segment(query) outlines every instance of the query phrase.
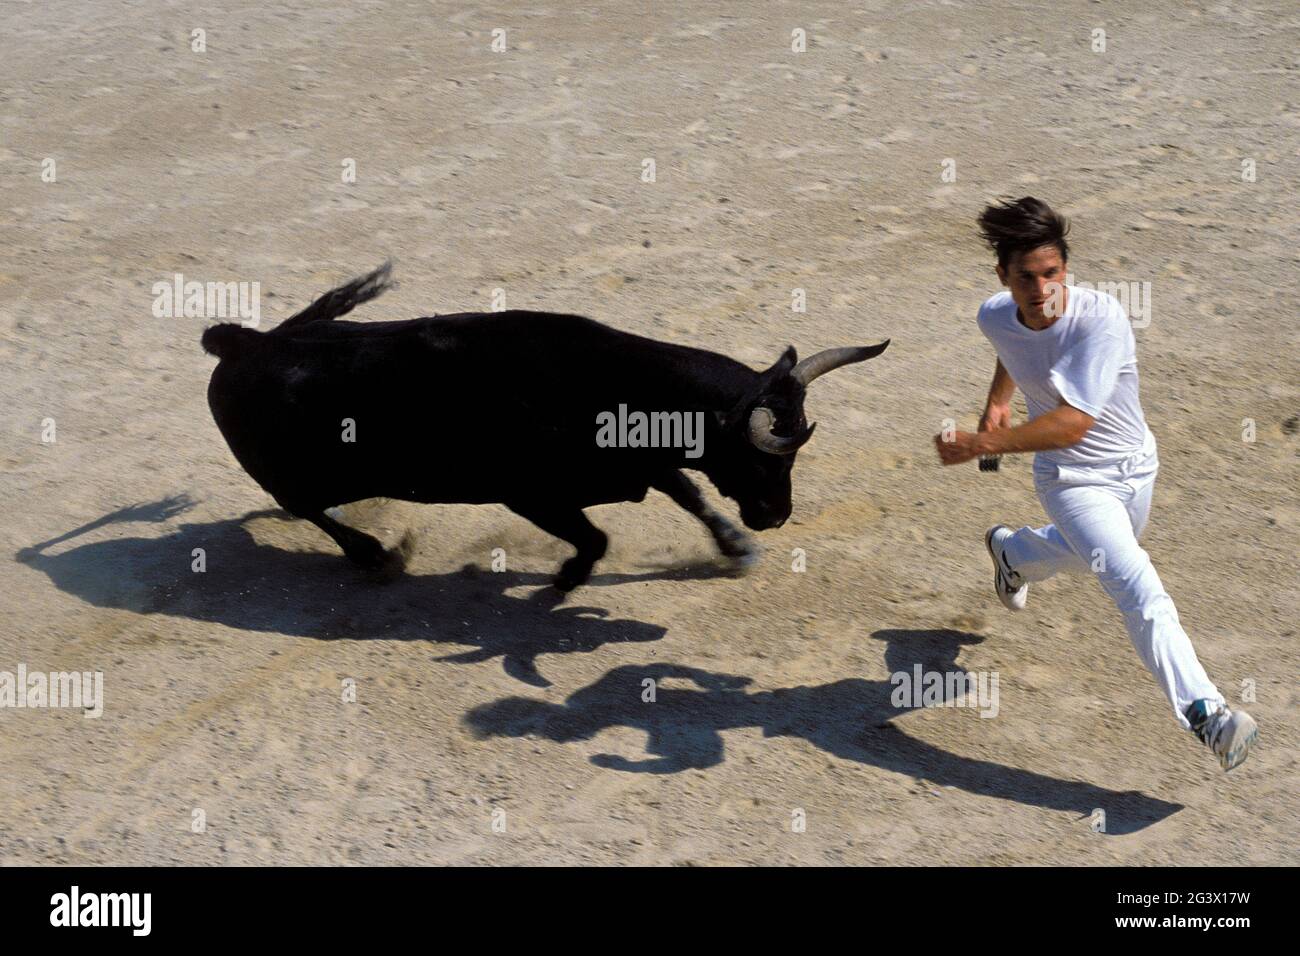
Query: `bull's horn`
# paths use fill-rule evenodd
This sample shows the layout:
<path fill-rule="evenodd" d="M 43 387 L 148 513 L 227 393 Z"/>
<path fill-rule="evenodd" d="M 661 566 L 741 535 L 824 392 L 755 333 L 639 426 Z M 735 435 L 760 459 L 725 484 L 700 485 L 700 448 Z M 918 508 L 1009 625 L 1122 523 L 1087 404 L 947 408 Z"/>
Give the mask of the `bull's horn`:
<path fill-rule="evenodd" d="M 759 406 L 752 411 L 749 420 L 749 438 L 754 446 L 764 452 L 777 455 L 786 455 L 793 454 L 810 439 L 817 423 L 806 427 L 799 436 L 776 436 L 772 431 L 775 421 L 774 415 L 768 408 Z"/>
<path fill-rule="evenodd" d="M 817 378 L 842 366 L 862 361 L 879 355 L 889 346 L 889 339 L 877 345 L 861 347 L 846 347 L 824 350 L 801 361 L 793 368 L 790 375 L 806 387 Z"/>

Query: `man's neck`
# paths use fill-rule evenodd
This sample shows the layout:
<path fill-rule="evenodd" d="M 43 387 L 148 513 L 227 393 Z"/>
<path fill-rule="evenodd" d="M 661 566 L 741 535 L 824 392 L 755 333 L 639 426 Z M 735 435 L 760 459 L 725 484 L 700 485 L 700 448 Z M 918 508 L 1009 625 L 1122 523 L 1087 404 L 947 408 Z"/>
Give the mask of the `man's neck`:
<path fill-rule="evenodd" d="M 1054 315 L 1044 315 L 1040 318 L 1028 319 L 1021 309 L 1017 306 L 1017 320 L 1024 326 L 1034 331 L 1041 331 L 1047 329 L 1061 319 L 1067 311 L 1069 298 L 1068 287 L 1062 286 L 1060 311 Z"/>

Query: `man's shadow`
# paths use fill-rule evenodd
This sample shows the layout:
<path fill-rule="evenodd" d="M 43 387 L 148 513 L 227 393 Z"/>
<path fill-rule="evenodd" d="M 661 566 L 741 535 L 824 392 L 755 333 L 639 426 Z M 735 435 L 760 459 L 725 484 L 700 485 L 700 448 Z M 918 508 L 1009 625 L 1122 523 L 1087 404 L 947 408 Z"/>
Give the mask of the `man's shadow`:
<path fill-rule="evenodd" d="M 422 640 L 471 646 L 470 650 L 448 654 L 439 660 L 467 663 L 501 658 L 507 674 L 533 686 L 550 686 L 536 668 L 539 655 L 590 652 L 609 642 L 647 642 L 662 638 L 666 628 L 634 620 L 611 619 L 601 607 L 561 606 L 562 596 L 549 585 L 550 575 L 463 570 L 446 574 L 402 574 L 385 581 L 351 565 L 341 554 L 289 551 L 258 543 L 244 525 L 252 518 L 284 515 L 273 509 L 222 521 L 183 524 L 164 537 L 121 537 L 86 543 L 50 554 L 55 547 L 99 528 L 130 522 L 159 523 L 175 518 L 194 505 L 185 495 L 117 510 L 67 533 L 17 552 L 16 560 L 44 572 L 58 588 L 96 606 L 212 622 L 245 631 L 284 634 L 320 639 Z M 520 585 L 540 585 L 529 597 L 511 597 L 503 592 Z M 195 572 L 199 548 L 205 571 Z"/>
<path fill-rule="evenodd" d="M 749 693 L 750 678 L 664 663 L 616 668 L 559 704 L 519 697 L 506 698 L 474 708 L 464 718 L 472 731 L 482 737 L 535 735 L 562 743 L 588 740 L 609 727 L 631 727 L 647 734 L 647 759 L 600 753 L 590 759 L 598 766 L 619 771 L 664 774 L 716 766 L 726 758 L 722 730 L 760 727 L 765 737 L 799 737 L 835 756 L 978 794 L 1088 816 L 1098 807 L 1105 811 L 1106 832 L 1116 834 L 1140 831 L 1183 807 L 1132 791 L 1123 792 L 954 754 L 904 733 L 894 721 L 913 707 L 892 703 L 897 685 L 888 680 L 846 679 L 818 686 L 799 686 Z M 924 671 L 963 672 L 955 661 L 961 646 L 983 638 L 953 630 L 879 630 L 872 636 L 886 643 L 885 658 L 893 672 L 911 672 L 918 662 Z M 664 682 L 687 681 L 695 687 L 663 686 Z M 996 719 L 985 722 L 995 734 Z"/>

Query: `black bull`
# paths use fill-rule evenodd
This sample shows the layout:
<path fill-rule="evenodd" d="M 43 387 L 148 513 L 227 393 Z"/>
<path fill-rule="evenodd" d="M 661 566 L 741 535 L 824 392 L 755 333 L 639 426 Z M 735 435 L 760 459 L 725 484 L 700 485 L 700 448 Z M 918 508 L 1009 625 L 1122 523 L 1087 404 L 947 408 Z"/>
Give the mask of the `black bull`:
<path fill-rule="evenodd" d="M 709 506 L 682 468 L 703 472 L 723 495 L 737 501 L 744 524 L 756 531 L 782 525 L 792 512 L 790 475 L 798 448 L 813 434 L 802 411 L 806 386 L 821 373 L 880 354 L 888 344 L 827 350 L 799 363 L 792 347 L 762 373 L 719 354 L 631 335 L 580 316 L 541 312 L 464 313 L 403 321 L 363 323 L 333 320 L 390 287 L 389 265 L 332 291 L 268 333 L 222 323 L 204 331 L 202 345 L 219 359 L 207 393 L 215 421 L 240 464 L 287 512 L 315 523 L 335 540 L 350 559 L 370 568 L 401 567 L 403 555 L 325 513 L 334 506 L 377 496 L 426 503 L 500 503 L 578 549 L 563 565 L 555 583 L 563 591 L 583 583 L 606 550 L 607 536 L 589 522 L 582 509 L 598 504 L 643 500 L 650 487 L 663 492 L 706 524 L 723 554 L 747 564 L 755 554 L 747 536 Z M 634 447 L 636 434 L 622 446 L 598 441 L 599 423 L 617 415 L 622 405 L 626 413 L 676 413 L 675 422 L 699 423 L 698 447 Z"/>

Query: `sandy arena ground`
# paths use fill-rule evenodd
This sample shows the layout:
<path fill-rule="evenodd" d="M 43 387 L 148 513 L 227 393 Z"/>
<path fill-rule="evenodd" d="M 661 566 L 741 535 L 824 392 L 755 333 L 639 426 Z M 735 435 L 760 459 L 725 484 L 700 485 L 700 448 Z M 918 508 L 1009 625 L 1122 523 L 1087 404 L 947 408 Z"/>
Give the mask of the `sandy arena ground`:
<path fill-rule="evenodd" d="M 0 710 L 0 857 L 7 863 L 1297 864 L 1297 465 L 1300 368 L 1295 351 L 1300 14 L 1293 2 L 750 3 L 462 4 L 385 1 L 0 1 L 1 402 L 0 669 L 103 671 L 105 711 L 97 720 L 68 709 Z M 769 364 L 781 351 L 894 340 L 885 356 L 817 383 L 807 409 L 821 427 L 796 464 L 794 520 L 760 536 L 765 557 L 748 578 L 724 576 L 704 529 L 661 496 L 591 512 L 613 542 L 592 583 L 557 606 L 543 586 L 569 549 L 500 507 L 352 505 L 349 519 L 391 541 L 410 528 L 418 547 L 406 577 L 383 585 L 350 566 L 315 527 L 285 518 L 231 457 L 205 406 L 212 359 L 198 348 L 203 318 L 155 318 L 152 285 L 172 278 L 261 282 L 263 328 L 391 254 L 401 287 L 357 314 L 366 320 L 488 308 L 498 287 L 511 307 L 579 311 L 622 328 Z M 997 283 L 972 221 L 989 198 L 1031 192 L 1074 217 L 1072 269 L 1081 280 L 1151 282 L 1151 324 L 1137 331 L 1146 411 L 1164 463 L 1146 543 L 1208 670 L 1233 703 L 1253 686 L 1262 743 L 1230 776 L 1173 719 L 1096 582 L 1081 577 L 1035 585 L 1028 613 L 1011 616 L 993 598 L 981 534 L 992 522 L 1042 522 L 1025 458 L 994 475 L 939 467 L 929 440 L 948 416 L 973 429 L 994 360 L 973 319 Z M 891 673 L 923 669 L 998 673 L 1001 709 L 892 707 Z M 492 549 L 505 548 L 509 571 L 490 571 Z M 658 702 L 641 702 L 644 679 L 659 681 Z M 807 52 L 791 52 L 793 29 L 807 30 Z"/>

